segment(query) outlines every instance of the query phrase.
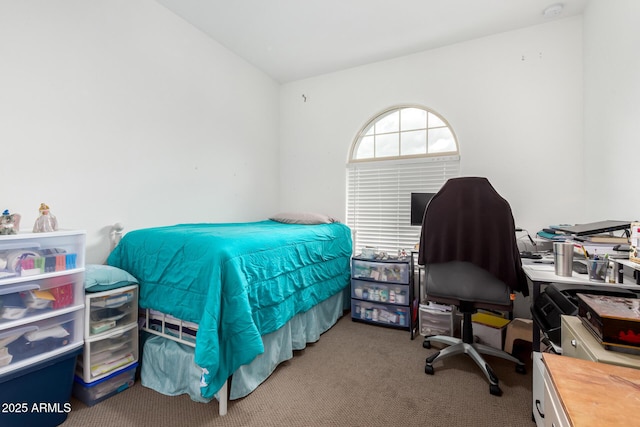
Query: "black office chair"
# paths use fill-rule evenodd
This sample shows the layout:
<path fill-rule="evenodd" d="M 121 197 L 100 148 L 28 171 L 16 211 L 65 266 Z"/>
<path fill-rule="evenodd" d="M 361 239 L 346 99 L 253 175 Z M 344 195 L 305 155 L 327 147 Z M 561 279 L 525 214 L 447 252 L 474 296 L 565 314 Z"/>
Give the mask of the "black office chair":
<path fill-rule="evenodd" d="M 474 342 L 472 314 L 482 309 L 512 312 L 512 292 L 520 292 L 528 296 L 528 286 L 522 267 L 516 239 L 514 222 L 510 206 L 495 190 L 486 178 L 477 177 L 451 178 L 432 199 L 427 207 L 423 220 L 420 242 L 418 263 L 425 266 L 425 280 L 426 298 L 430 301 L 456 306 L 463 315 L 462 339 L 449 336 L 425 336 L 423 347 L 431 348 L 431 342 L 439 342 L 450 346 L 426 358 L 425 373 L 434 374 L 433 363 L 447 357 L 462 353 L 468 354 L 482 370 L 490 383 L 490 393 L 498 396 L 502 394 L 497 377 L 481 354 L 496 356 L 516 363 L 516 372 L 526 373 L 524 364 L 512 355 L 501 350 Z"/>

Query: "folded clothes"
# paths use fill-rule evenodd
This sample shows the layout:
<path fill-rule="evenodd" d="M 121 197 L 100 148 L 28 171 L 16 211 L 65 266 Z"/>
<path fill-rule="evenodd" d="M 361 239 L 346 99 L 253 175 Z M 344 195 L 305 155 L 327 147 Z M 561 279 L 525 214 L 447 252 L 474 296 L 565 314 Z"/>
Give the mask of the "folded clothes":
<path fill-rule="evenodd" d="M 64 337 L 60 338 L 56 337 L 50 337 L 35 341 L 29 341 L 23 336 L 22 336 L 8 346 L 9 353 L 14 356 L 12 357 L 14 362 L 22 360 L 51 351 L 69 344 L 70 342 L 69 337 Z"/>
<path fill-rule="evenodd" d="M 25 333 L 24 336 L 27 340 L 33 342 L 42 340 L 48 338 L 62 338 L 68 336 L 69 332 L 61 326 L 57 325 L 52 327 L 40 329 L 35 331 Z"/>

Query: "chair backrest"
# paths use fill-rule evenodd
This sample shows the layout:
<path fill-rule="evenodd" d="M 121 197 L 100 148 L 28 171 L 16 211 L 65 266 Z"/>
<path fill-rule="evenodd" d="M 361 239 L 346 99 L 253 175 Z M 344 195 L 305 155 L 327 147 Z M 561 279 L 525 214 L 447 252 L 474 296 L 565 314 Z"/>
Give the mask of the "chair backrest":
<path fill-rule="evenodd" d="M 496 279 L 506 285 L 508 293 L 521 292 L 528 296 L 528 286 L 522 266 L 516 239 L 514 220 L 510 206 L 506 200 L 500 196 L 486 178 L 480 177 L 451 178 L 431 200 L 427 208 L 423 219 L 419 250 L 419 264 L 426 266 L 427 277 L 430 265 L 447 264 L 452 268 L 457 265 L 458 270 L 461 264 L 452 263 L 468 263 L 467 270 L 480 269 L 489 273 L 493 278 L 483 276 L 489 282 Z M 442 271 L 445 267 L 437 267 Z"/>

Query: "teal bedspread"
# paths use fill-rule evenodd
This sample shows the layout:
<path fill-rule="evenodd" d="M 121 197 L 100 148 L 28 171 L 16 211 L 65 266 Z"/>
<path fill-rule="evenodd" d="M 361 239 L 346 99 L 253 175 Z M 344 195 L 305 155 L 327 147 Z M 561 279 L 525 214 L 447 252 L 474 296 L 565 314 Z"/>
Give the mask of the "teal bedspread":
<path fill-rule="evenodd" d="M 248 363 L 264 351 L 261 337 L 278 329 L 292 318 L 339 292 L 349 285 L 352 247 L 350 228 L 340 223 L 313 225 L 285 224 L 268 220 L 252 223 L 186 224 L 137 230 L 127 233 L 108 258 L 107 263 L 125 270 L 137 278 L 140 285 L 140 307 L 156 309 L 184 320 L 199 323 L 199 329 L 196 340 L 195 361 L 204 371 L 201 392 L 204 397 L 211 398 L 238 367 Z"/>

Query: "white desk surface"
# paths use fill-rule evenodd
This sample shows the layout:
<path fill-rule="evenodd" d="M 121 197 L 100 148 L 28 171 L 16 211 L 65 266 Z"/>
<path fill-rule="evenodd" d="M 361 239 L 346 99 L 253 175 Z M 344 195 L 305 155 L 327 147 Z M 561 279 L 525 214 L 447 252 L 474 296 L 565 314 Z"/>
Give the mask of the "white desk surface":
<path fill-rule="evenodd" d="M 527 277 L 534 282 L 552 283 L 575 284 L 601 286 L 609 285 L 614 288 L 623 288 L 636 290 L 640 290 L 640 285 L 635 284 L 633 278 L 625 275 L 623 283 L 594 282 L 589 280 L 587 274 L 580 274 L 572 271 L 572 276 L 568 277 L 555 275 L 555 266 L 552 264 L 528 262 L 523 262 L 523 269 Z"/>

